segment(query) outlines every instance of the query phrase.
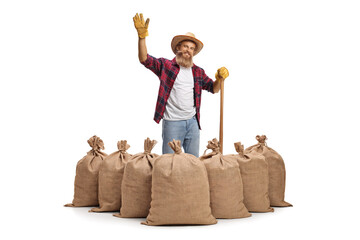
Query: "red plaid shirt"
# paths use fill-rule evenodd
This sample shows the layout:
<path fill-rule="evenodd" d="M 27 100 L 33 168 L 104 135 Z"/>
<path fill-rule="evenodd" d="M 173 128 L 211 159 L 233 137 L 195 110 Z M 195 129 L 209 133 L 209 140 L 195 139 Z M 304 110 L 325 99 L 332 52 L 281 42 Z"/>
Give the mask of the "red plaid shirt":
<path fill-rule="evenodd" d="M 175 58 L 171 61 L 167 59 L 163 58 L 157 58 L 153 57 L 148 54 L 147 56 L 147 60 L 142 63 L 145 67 L 149 69 L 153 72 L 158 76 L 160 80 L 160 84 L 154 119 L 156 123 L 159 123 L 163 116 L 168 98 L 169 98 L 172 87 L 179 72 L 180 68 L 176 62 Z M 194 104 L 196 108 L 196 116 L 200 130 L 200 116 L 201 94 L 202 90 L 206 90 L 213 93 L 213 80 L 208 77 L 203 69 L 193 64 L 192 71 L 194 79 Z"/>

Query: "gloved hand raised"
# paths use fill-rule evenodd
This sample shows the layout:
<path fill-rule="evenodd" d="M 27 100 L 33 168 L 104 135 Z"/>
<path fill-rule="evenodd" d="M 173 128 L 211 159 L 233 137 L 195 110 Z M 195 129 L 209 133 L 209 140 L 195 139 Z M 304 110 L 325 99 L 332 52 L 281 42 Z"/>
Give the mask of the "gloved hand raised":
<path fill-rule="evenodd" d="M 148 17 L 145 23 L 143 16 L 143 15 L 144 14 L 140 13 L 140 17 L 138 13 L 137 13 L 133 19 L 135 27 L 138 33 L 139 38 L 146 38 L 144 37 L 148 36 L 148 27 L 150 19 Z"/>
<path fill-rule="evenodd" d="M 229 71 L 224 67 L 222 67 L 218 69 L 215 75 L 216 80 L 218 80 L 223 79 L 223 80 L 229 76 Z"/>

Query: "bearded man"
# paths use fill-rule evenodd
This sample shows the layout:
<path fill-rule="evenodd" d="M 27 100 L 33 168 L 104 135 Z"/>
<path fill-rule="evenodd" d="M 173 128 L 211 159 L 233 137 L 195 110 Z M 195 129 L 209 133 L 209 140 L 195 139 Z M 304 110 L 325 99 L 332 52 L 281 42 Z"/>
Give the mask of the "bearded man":
<path fill-rule="evenodd" d="M 148 34 L 149 18 L 145 22 L 142 14 L 136 14 L 133 20 L 139 37 L 138 46 L 139 61 L 158 76 L 160 80 L 160 85 L 154 119 L 157 124 L 163 118 L 162 127 L 162 131 L 163 145 L 162 150 L 163 154 L 174 152 L 167 143 L 174 139 L 181 141 L 185 153 L 190 153 L 199 158 L 200 122 L 200 114 L 201 94 L 202 90 L 206 90 L 212 93 L 217 93 L 220 89 L 220 81 L 223 81 L 229 75 L 228 71 L 225 67 L 219 68 L 215 75 L 216 80 L 215 82 L 206 75 L 204 70 L 193 63 L 193 56 L 197 55 L 203 47 L 203 43 L 199 40 L 191 33 L 176 36 L 172 39 L 171 46 L 172 50 L 176 56 L 172 61 L 164 58 L 156 58 L 148 54 L 145 39 Z"/>

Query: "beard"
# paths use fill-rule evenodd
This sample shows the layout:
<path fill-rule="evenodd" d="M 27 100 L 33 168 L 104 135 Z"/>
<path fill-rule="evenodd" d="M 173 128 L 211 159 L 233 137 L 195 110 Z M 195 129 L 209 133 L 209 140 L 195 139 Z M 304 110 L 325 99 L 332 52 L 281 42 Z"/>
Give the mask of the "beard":
<path fill-rule="evenodd" d="M 193 65 L 193 58 L 192 60 L 193 56 L 188 52 L 186 53 L 188 53 L 190 57 L 189 58 L 185 58 L 183 55 L 184 53 L 180 51 L 178 51 L 176 55 L 176 60 L 177 64 L 178 64 L 183 67 L 188 68 L 192 67 Z"/>

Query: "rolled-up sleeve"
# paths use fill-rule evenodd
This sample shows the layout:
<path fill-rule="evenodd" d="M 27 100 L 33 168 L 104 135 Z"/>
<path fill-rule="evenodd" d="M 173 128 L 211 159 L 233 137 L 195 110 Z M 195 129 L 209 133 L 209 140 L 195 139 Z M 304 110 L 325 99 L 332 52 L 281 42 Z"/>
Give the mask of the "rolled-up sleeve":
<path fill-rule="evenodd" d="M 203 80 L 202 89 L 205 90 L 210 91 L 208 92 L 214 93 L 213 87 L 214 81 L 205 74 L 205 72 L 203 72 Z"/>
<path fill-rule="evenodd" d="M 161 58 L 156 58 L 148 54 L 147 55 L 147 59 L 143 62 L 141 62 L 145 67 L 149 69 L 153 72 L 154 72 L 159 78 L 163 67 L 163 59 Z"/>

